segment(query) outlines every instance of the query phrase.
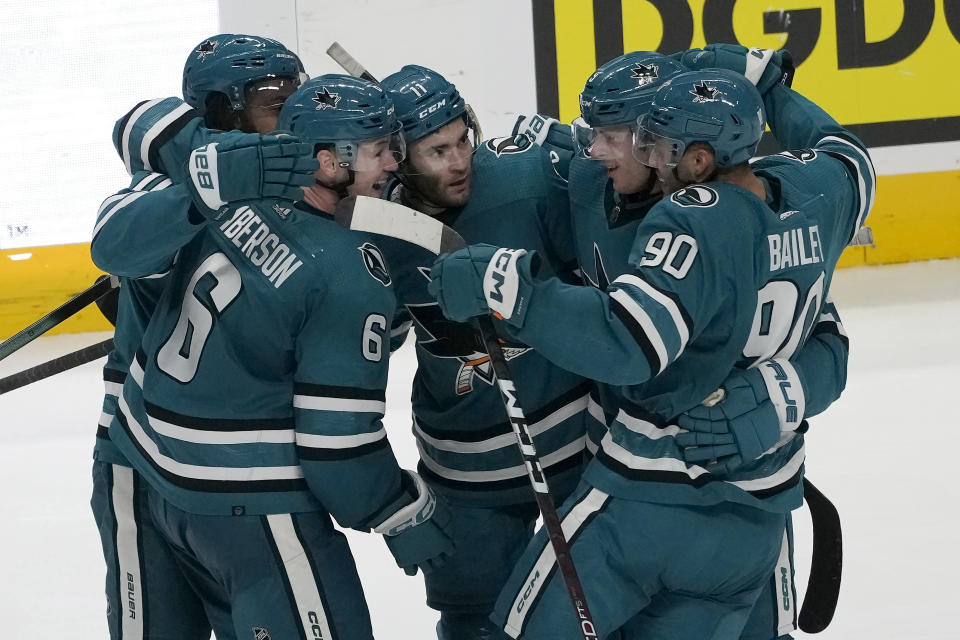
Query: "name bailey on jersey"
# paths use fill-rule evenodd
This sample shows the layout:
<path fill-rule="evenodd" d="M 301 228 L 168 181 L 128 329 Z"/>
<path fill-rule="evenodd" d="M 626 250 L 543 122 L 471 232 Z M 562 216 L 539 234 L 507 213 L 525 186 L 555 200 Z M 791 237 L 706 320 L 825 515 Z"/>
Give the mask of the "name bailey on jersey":
<path fill-rule="evenodd" d="M 791 229 L 782 233 L 768 235 L 770 259 L 770 271 L 773 272 L 788 268 L 823 262 L 823 256 L 818 227 L 816 224 L 805 228 L 801 227 Z"/>
<path fill-rule="evenodd" d="M 219 227 L 224 236 L 240 249 L 243 255 L 266 276 L 276 289 L 290 276 L 303 264 L 297 255 L 271 231 L 268 225 L 248 206 L 242 206 L 237 209 L 230 218 Z"/>

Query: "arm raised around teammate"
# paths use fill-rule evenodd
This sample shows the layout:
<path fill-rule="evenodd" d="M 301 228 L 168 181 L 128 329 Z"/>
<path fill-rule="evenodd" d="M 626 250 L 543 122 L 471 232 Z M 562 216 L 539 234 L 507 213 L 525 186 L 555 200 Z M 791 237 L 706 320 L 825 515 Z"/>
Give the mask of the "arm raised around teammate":
<path fill-rule="evenodd" d="M 321 294 L 309 302 L 305 323 L 297 338 L 294 398 L 297 446 L 307 484 L 323 505 L 342 526 L 383 533 L 399 565 L 409 572 L 419 567 L 428 572 L 436 560 L 452 550 L 444 506 L 412 473 L 399 469 L 382 423 L 390 343 L 390 323 L 396 301 L 386 273 L 365 265 L 362 251 L 354 251 L 338 264 L 335 276 L 330 269 Z"/>
<path fill-rule="evenodd" d="M 141 171 L 152 171 L 166 173 L 176 182 L 184 182 L 186 178 L 186 160 L 192 150 L 208 142 L 210 133 L 199 114 L 177 96 L 140 102 L 115 123 L 112 137 L 113 143 L 128 173 L 133 175 Z"/>
<path fill-rule="evenodd" d="M 693 206 L 681 196 L 659 202 L 639 226 L 630 261 L 636 270 L 614 280 L 606 290 L 565 284 L 556 278 L 539 278 L 535 253 L 479 245 L 439 257 L 433 267 L 430 287 L 446 317 L 460 321 L 491 311 L 505 322 L 512 336 L 535 349 L 557 365 L 582 376 L 610 384 L 639 384 L 659 374 L 682 353 L 688 341 L 710 322 L 723 301 L 723 294 L 736 291 L 730 281 L 739 275 L 752 274 L 755 251 L 748 234 L 735 231 L 756 224 L 759 201 L 753 202 L 729 189 L 725 191 L 728 204 L 723 213 L 714 213 L 709 217 L 694 215 L 686 208 Z M 724 215 L 726 220 L 704 232 L 704 221 L 717 220 Z M 720 200 L 715 189 L 703 187 L 705 193 Z M 709 237 L 709 244 L 698 243 L 699 236 Z"/>
<path fill-rule="evenodd" d="M 761 456 L 800 430 L 804 420 L 821 412 L 840 396 L 845 386 L 848 357 L 848 342 L 834 305 L 828 300 L 810 338 L 790 360 L 780 359 L 766 360 L 747 370 L 734 370 L 722 384 L 718 402 L 707 401 L 677 417 L 676 424 L 687 432 L 675 436 L 687 463 L 704 465 L 711 472 L 729 472 Z"/>
<path fill-rule="evenodd" d="M 195 236 L 202 228 L 205 221 L 193 205 L 190 193 L 185 185 L 175 185 L 164 173 L 140 172 L 135 174 L 129 187 L 106 199 L 98 212 L 91 243 L 91 257 L 98 267 L 111 274 L 129 277 L 145 277 L 164 272 L 171 266 L 178 250 Z"/>

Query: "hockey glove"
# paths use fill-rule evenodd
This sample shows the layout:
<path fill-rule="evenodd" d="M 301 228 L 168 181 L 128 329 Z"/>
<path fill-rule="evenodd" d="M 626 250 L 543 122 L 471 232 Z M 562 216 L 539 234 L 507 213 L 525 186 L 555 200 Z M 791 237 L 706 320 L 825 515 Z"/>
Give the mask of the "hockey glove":
<path fill-rule="evenodd" d="M 227 203 L 263 198 L 302 199 L 304 187 L 314 184 L 314 173 L 319 165 L 313 154 L 313 146 L 288 135 L 265 135 L 230 132 L 223 135 L 216 141 L 194 150 L 190 155 L 188 167 L 190 178 L 188 185 L 196 208 L 208 219 L 215 220 L 225 212 Z"/>
<path fill-rule="evenodd" d="M 758 458 L 779 443 L 783 437 L 789 438 L 800 426 L 805 408 L 805 402 L 801 384 L 790 362 L 779 360 L 770 360 L 753 369 L 734 372 L 723 382 L 721 395 L 712 394 L 704 404 L 678 416 L 676 424 L 688 432 L 676 435 L 677 444 L 683 447 L 683 457 L 687 463 L 702 464 L 710 473 L 727 473 Z M 720 399 L 714 405 L 710 399 Z"/>
<path fill-rule="evenodd" d="M 740 45 L 724 44 L 711 44 L 701 49 L 690 49 L 680 55 L 679 61 L 686 67 L 692 70 L 698 70 L 710 68 L 722 68 L 741 73 L 751 81 L 762 95 L 775 85 L 783 84 L 790 88 L 795 71 L 791 54 L 785 49 L 775 50 L 754 48 L 748 49 Z"/>
<path fill-rule="evenodd" d="M 449 554 L 453 552 L 452 531 L 452 518 L 443 498 L 438 498 L 417 474 L 403 469 L 414 485 L 417 495 L 413 502 L 399 510 L 375 527 L 374 531 L 383 535 L 387 545 L 398 565 L 408 575 L 416 575 L 418 568 L 426 574 L 441 566 Z"/>
<path fill-rule="evenodd" d="M 492 312 L 497 317 L 517 327 L 522 326 L 532 288 L 530 272 L 531 262 L 535 254 L 522 250 L 506 249 L 484 244 L 476 244 L 450 254 L 443 254 L 435 261 L 430 274 L 431 281 L 428 290 L 437 300 L 442 311 L 447 318 L 460 322 Z"/>
<path fill-rule="evenodd" d="M 560 177 L 566 180 L 569 172 L 569 164 L 575 152 L 571 127 L 569 124 L 564 124 L 553 118 L 537 114 L 533 114 L 528 116 L 520 115 L 514 125 L 512 135 L 522 134 L 549 153 L 550 158 L 557 173 Z"/>

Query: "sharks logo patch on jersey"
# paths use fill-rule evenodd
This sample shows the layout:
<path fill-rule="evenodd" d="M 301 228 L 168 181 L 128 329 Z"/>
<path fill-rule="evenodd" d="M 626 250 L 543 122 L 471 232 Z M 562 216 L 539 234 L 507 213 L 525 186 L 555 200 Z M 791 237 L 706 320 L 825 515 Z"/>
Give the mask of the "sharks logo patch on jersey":
<path fill-rule="evenodd" d="M 456 395 L 464 395 L 473 391 L 473 381 L 475 377 L 492 386 L 495 381 L 495 375 L 481 336 L 471 325 L 455 322 L 445 318 L 436 302 L 418 304 L 406 304 L 406 308 L 427 338 L 417 340 L 417 344 L 433 357 L 456 359 L 461 363 L 454 381 Z M 510 360 L 531 350 L 526 347 L 511 347 L 505 344 L 503 350 L 506 359 Z M 418 267 L 419 272 L 428 280 L 430 268 L 426 267 Z"/>
<path fill-rule="evenodd" d="M 319 91 L 315 91 L 315 96 L 310 99 L 318 104 L 315 110 L 325 110 L 329 108 L 335 109 L 341 98 L 339 93 L 331 92 L 324 85 Z"/>
<path fill-rule="evenodd" d="M 805 164 L 813 160 L 817 157 L 816 151 L 812 149 L 804 149 L 800 150 L 790 150 L 779 153 L 779 155 L 798 161 Z"/>
<path fill-rule="evenodd" d="M 366 268 L 372 277 L 385 286 L 389 286 L 392 280 L 387 268 L 385 260 L 382 253 L 379 248 L 370 242 L 367 242 L 357 248 L 361 253 Z"/>
<path fill-rule="evenodd" d="M 534 146 L 526 135 L 520 134 L 515 136 L 490 139 L 486 144 L 489 150 L 493 151 L 498 158 L 504 154 L 510 154 L 521 153 L 526 151 Z"/>
<path fill-rule="evenodd" d="M 582 277 L 586 284 L 600 290 L 605 290 L 608 288 L 610 281 L 605 269 L 600 249 L 596 242 L 593 243 L 596 279 L 590 277 L 590 274 L 583 271 L 581 273 Z"/>
<path fill-rule="evenodd" d="M 695 185 L 682 188 L 671 195 L 670 199 L 678 205 L 686 207 L 711 207 L 719 201 L 718 193 L 713 189 L 707 186 L 701 185 Z"/>

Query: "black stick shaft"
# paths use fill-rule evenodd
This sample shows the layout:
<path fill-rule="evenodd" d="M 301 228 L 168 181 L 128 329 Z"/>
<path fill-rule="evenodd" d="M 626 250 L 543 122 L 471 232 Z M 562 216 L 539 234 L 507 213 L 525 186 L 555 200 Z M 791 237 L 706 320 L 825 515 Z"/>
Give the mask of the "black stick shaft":
<path fill-rule="evenodd" d="M 10 391 L 95 360 L 108 354 L 114 348 L 114 341 L 112 338 L 51 360 L 25 370 L 0 379 L 0 394 Z"/>
<path fill-rule="evenodd" d="M 99 281 L 87 289 L 39 319 L 27 327 L 0 343 L 0 360 L 5 358 L 89 305 L 108 292 L 116 286 L 115 279 L 111 277 Z"/>
<path fill-rule="evenodd" d="M 529 430 L 527 421 L 518 400 L 514 384 L 491 317 L 485 316 L 478 319 L 482 336 L 490 359 L 511 425 L 518 440 L 519 446 L 544 524 L 556 557 L 557 566 L 560 570 L 584 640 L 597 640 L 595 627 L 577 571 L 552 498 Z"/>

